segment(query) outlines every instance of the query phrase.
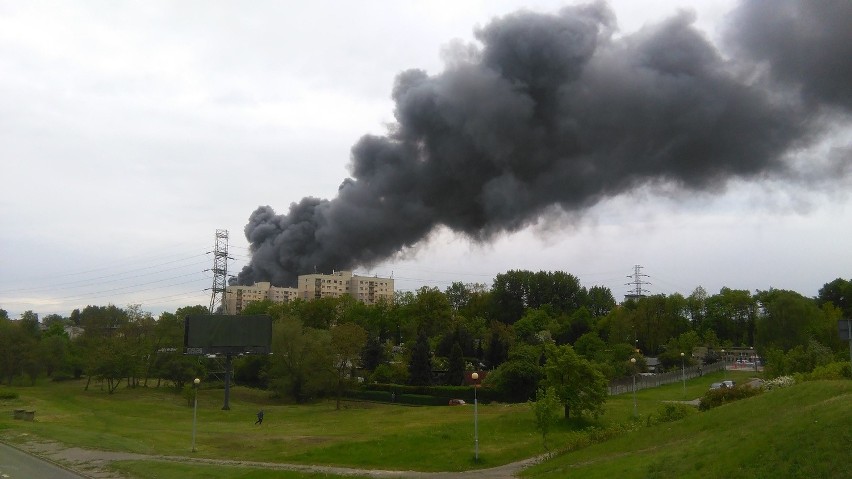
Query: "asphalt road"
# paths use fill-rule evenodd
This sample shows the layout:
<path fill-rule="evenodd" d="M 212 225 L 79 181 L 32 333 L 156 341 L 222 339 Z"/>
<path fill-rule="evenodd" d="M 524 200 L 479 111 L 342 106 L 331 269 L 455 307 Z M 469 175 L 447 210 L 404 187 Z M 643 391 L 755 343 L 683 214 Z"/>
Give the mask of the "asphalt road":
<path fill-rule="evenodd" d="M 85 479 L 84 477 L 73 473 L 59 467 L 51 463 L 25 453 L 4 444 L 0 443 L 0 479 L 35 479 L 39 478 L 52 479 Z"/>

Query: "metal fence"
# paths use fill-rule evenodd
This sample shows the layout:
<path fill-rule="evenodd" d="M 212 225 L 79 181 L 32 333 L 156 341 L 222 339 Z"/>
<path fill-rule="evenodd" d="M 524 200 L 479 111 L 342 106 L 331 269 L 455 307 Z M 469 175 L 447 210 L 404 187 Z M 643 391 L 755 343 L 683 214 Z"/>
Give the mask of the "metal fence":
<path fill-rule="evenodd" d="M 635 384 L 636 390 L 640 390 L 683 381 L 685 379 L 691 379 L 702 376 L 704 374 L 722 370 L 725 366 L 724 362 L 720 361 L 715 363 L 688 367 L 683 370 L 679 369 L 675 371 L 650 375 L 645 375 L 637 374 L 635 377 Z M 633 377 L 628 377 L 610 381 L 609 386 L 609 395 L 615 395 L 632 392 L 634 384 Z"/>

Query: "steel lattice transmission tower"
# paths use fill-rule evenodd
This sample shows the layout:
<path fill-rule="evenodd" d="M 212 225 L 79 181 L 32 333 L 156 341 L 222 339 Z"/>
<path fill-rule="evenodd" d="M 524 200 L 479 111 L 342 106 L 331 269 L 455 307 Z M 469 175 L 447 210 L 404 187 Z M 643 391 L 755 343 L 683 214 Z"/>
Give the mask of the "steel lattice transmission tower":
<path fill-rule="evenodd" d="M 214 257 L 212 270 L 213 274 L 213 281 L 211 297 L 209 309 L 209 314 L 216 314 L 218 310 L 224 309 L 224 297 L 226 288 L 227 276 L 228 246 L 228 230 L 217 229 L 215 236 L 215 245 L 213 253 Z"/>
<path fill-rule="evenodd" d="M 625 299 L 630 299 L 637 300 L 645 296 L 645 293 L 651 292 L 642 286 L 653 284 L 643 279 L 650 276 L 642 273 L 643 266 L 639 265 L 634 265 L 634 273 L 631 275 L 627 275 L 627 277 L 632 279 L 632 282 L 624 284 L 627 286 L 633 286 L 626 296 L 625 294 Z"/>

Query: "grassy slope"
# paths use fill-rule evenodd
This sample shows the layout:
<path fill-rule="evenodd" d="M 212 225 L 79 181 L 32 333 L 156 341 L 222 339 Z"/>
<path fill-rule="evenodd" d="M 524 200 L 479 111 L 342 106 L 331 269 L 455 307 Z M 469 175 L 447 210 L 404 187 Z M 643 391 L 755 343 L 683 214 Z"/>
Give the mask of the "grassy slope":
<path fill-rule="evenodd" d="M 852 381 L 826 381 L 806 383 L 788 389 L 772 391 L 756 397 L 734 403 L 672 423 L 642 429 L 607 442 L 566 454 L 525 471 L 524 477 L 534 479 L 580 477 L 585 479 L 617 477 L 621 479 L 640 478 L 852 478 L 849 449 L 852 444 Z"/>
<path fill-rule="evenodd" d="M 142 479 L 161 479 L 165 478 L 188 479 L 339 479 L 341 476 L 318 473 L 309 473 L 275 470 L 264 470 L 230 466 L 189 464 L 168 462 L 144 461 L 124 461 L 113 464 L 113 468 L 131 477 Z M 346 476 L 347 479 L 366 479 L 356 476 Z"/>
<path fill-rule="evenodd" d="M 472 407 L 417 408 L 351 403 L 346 410 L 335 411 L 332 403 L 297 406 L 272 403 L 263 392 L 237 388 L 232 392 L 231 411 L 221 411 L 222 390 L 203 390 L 199 396 L 198 449 L 196 456 L 260 461 L 341 465 L 350 467 L 434 471 L 491 467 L 544 452 L 527 405 L 480 406 L 480 464 L 472 463 Z M 649 428 L 553 459 L 527 472 L 528 477 L 850 477 L 844 454 L 852 440 L 851 382 L 810 383 L 733 404 L 677 422 Z M 25 433 L 87 448 L 171 455 L 189 455 L 192 412 L 182 397 L 157 389 L 120 390 L 113 397 L 97 389 L 83 393 L 81 383 L 73 382 L 15 389 L 21 398 L 0 403 L 0 435 L 14 439 Z M 699 397 L 717 377 L 710 375 L 687 383 L 685 394 L 680 383 L 638 392 L 638 412 L 643 418 L 655 411 L 661 401 Z M 191 466 L 198 475 L 190 474 L 185 464 L 127 462 L 121 467 L 139 477 L 215 477 L 205 473 L 205 466 Z M 601 425 L 624 423 L 633 414 L 632 394 L 609 398 Z M 586 441 L 565 423 L 550 434 L 548 442 L 555 448 Z M 37 409 L 37 422 L 13 421 L 7 413 L 16 408 Z M 285 477 L 281 471 L 245 471 L 246 475 L 228 477 Z M 254 426 L 254 414 L 261 406 L 267 412 L 263 427 Z M 749 373 L 727 373 L 742 383 Z"/>
<path fill-rule="evenodd" d="M 460 470 L 503 464 L 542 453 L 540 436 L 536 432 L 527 404 L 480 406 L 480 437 L 481 462 L 473 462 L 473 406 L 430 408 L 347 402 L 344 410 L 336 411 L 332 402 L 303 405 L 283 405 L 270 401 L 266 392 L 236 387 L 231 394 L 231 411 L 221 411 L 223 390 L 202 390 L 199 395 L 197 441 L 198 457 L 293 463 L 336 465 L 364 468 L 410 469 L 427 471 Z M 85 392 L 80 381 L 16 388 L 20 399 L 0 402 L 0 428 L 4 436 L 13 440 L 23 433 L 85 448 L 153 454 L 190 455 L 192 409 L 186 406 L 186 400 L 163 389 L 120 389 L 112 397 L 96 388 Z M 11 409 L 36 409 L 36 423 L 11 420 Z M 264 425 L 254 426 L 255 413 L 260 407 L 265 410 Z"/>

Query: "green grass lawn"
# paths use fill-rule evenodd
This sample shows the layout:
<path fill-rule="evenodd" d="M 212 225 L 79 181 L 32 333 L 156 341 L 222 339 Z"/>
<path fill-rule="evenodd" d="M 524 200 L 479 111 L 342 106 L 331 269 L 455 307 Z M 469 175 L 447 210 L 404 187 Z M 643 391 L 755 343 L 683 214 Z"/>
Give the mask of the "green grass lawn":
<path fill-rule="evenodd" d="M 131 477 L 142 479 L 178 478 L 185 479 L 324 479 L 339 478 L 340 476 L 318 473 L 307 473 L 277 470 L 266 470 L 231 466 L 187 464 L 169 462 L 149 461 L 122 461 L 114 464 L 113 468 Z M 365 479 L 358 476 L 345 476 L 349 479 Z"/>
<path fill-rule="evenodd" d="M 523 478 L 542 479 L 573 477 L 594 478 L 806 478 L 851 478 L 852 474 L 848 453 L 852 440 L 852 381 L 819 381 L 804 383 L 787 389 L 771 391 L 756 397 L 728 404 L 704 413 L 692 415 L 680 421 L 640 429 L 605 442 L 565 454 L 524 471 Z M 661 394 L 659 390 L 648 390 L 645 396 Z"/>
<path fill-rule="evenodd" d="M 9 412 L 0 416 L 0 428 L 8 438 L 22 432 L 85 448 L 153 454 L 178 455 L 270 462 L 335 465 L 365 468 L 411 469 L 429 471 L 453 471 L 504 464 L 544 452 L 540 436 L 536 431 L 528 405 L 481 405 L 479 409 L 480 443 L 480 463 L 473 462 L 473 406 L 416 407 L 344 401 L 344 409 L 336 410 L 332 401 L 303 405 L 284 405 L 270 400 L 267 392 L 237 387 L 232 390 L 230 411 L 222 411 L 223 390 L 200 390 L 195 454 L 191 453 L 192 408 L 187 406 L 185 399 L 166 390 L 150 388 L 120 389 L 111 396 L 95 387 L 83 392 L 84 382 L 73 381 L 15 388 L 20 398 L 0 403 L 0 408 Z M 18 408 L 37 410 L 36 421 L 31 423 L 11 420 L 11 411 Z M 255 426 L 255 412 L 262 407 L 266 413 L 263 426 Z"/>
<path fill-rule="evenodd" d="M 112 396 L 96 387 L 83 391 L 84 382 L 73 381 L 12 388 L 20 397 L 0 402 L 0 435 L 12 441 L 38 437 L 85 448 L 153 454 L 282 463 L 334 465 L 357 468 L 433 471 L 457 471 L 497 466 L 546 452 L 527 404 L 488 404 L 479 407 L 480 463 L 473 462 L 473 406 L 414 407 L 346 401 L 339 412 L 331 401 L 305 405 L 282 404 L 270 399 L 267 392 L 239 387 L 232 390 L 230 411 L 222 411 L 223 390 L 200 390 L 196 450 L 191 452 L 192 409 L 182 396 L 157 388 L 120 389 Z M 591 477 L 845 477 L 831 456 L 851 444 L 850 382 L 807 383 L 788 390 L 775 391 L 671 423 L 644 427 L 663 402 L 699 398 L 713 382 L 721 380 L 722 372 L 687 381 L 685 393 L 681 383 L 639 391 L 636 396 L 639 419 L 633 419 L 633 394 L 610 397 L 603 416 L 596 422 L 562 422 L 547 438 L 552 450 L 576 449 L 527 471 L 529 478 Z M 263 478 L 315 478 L 327 476 L 291 472 L 153 461 L 127 461 L 114 464 L 116 468 L 136 478 L 222 477 Z M 589 432 L 578 429 L 592 425 L 598 430 L 635 429 L 597 445 L 607 433 L 599 434 L 592 440 Z M 36 409 L 36 422 L 13 421 L 12 409 Z M 776 460 L 791 475 L 760 476 Z M 746 371 L 728 372 L 728 377 L 742 383 L 755 373 Z M 262 407 L 266 413 L 263 426 L 254 426 L 255 413 Z M 805 458 L 796 462 L 797 453 L 820 447 L 808 455 L 827 467 Z M 824 447 L 827 440 L 845 444 L 841 447 Z"/>

